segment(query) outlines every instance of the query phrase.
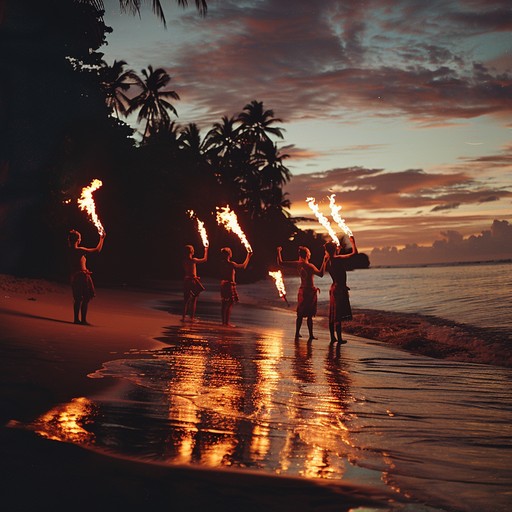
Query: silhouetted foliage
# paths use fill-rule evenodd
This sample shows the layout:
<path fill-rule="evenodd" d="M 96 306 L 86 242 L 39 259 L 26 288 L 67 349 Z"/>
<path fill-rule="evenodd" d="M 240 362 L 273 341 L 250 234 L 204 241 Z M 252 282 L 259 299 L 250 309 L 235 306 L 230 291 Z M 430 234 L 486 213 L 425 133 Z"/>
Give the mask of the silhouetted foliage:
<path fill-rule="evenodd" d="M 275 125 L 281 121 L 258 100 L 246 104 L 240 113 L 224 117 L 203 133 L 197 124 L 178 125 L 172 118 L 178 112 L 170 100 L 180 100 L 177 92 L 168 90 L 170 76 L 164 69 L 148 66 L 139 77 L 123 59 L 108 65 L 98 51 L 111 29 L 103 24 L 102 0 L 46 0 L 7 0 L 0 28 L 0 66 L 10 71 L 0 79 L 0 100 L 2 150 L 0 154 L 1 240 L 0 272 L 66 279 L 65 251 L 67 230 L 74 228 L 82 232 L 85 245 L 95 245 L 98 234 L 76 203 L 82 188 L 98 177 L 104 184 L 94 195 L 98 212 L 108 233 L 99 265 L 92 264 L 97 278 L 103 283 L 134 282 L 142 278 L 181 278 L 182 245 L 200 243 L 195 224 L 186 213 L 192 208 L 206 224 L 212 249 L 203 274 L 216 275 L 217 254 L 222 246 L 229 245 L 237 262 L 246 256 L 236 236 L 217 226 L 215 219 L 216 206 L 231 205 L 256 252 L 247 272 L 239 274 L 241 279 L 250 280 L 264 277 L 275 262 L 275 249 L 280 244 L 295 253 L 299 245 L 309 245 L 315 259 L 322 259 L 324 238 L 310 231 L 300 231 L 285 209 L 291 205 L 282 188 L 292 177 L 273 138 L 282 138 L 283 129 Z M 119 118 L 137 111 L 143 140 L 137 145 L 133 129 Z M 142 2 L 120 0 L 121 5 L 137 12 Z M 204 11 L 207 3 L 198 1 L 195 6 Z"/>

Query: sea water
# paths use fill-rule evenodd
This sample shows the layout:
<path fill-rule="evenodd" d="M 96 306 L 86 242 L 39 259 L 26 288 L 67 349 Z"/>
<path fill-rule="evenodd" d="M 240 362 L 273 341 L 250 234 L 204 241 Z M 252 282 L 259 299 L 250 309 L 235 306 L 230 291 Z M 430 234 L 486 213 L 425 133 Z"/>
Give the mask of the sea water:
<path fill-rule="evenodd" d="M 199 322 L 168 326 L 162 339 L 164 346 L 157 350 L 119 354 L 92 374 L 92 378 L 112 377 L 119 385 L 104 397 L 79 397 L 46 413 L 33 426 L 42 435 L 149 461 L 263 472 L 267 474 L 356 483 L 366 486 L 371 497 L 387 490 L 397 498 L 384 504 L 387 510 L 427 511 L 508 511 L 512 504 L 512 370 L 488 365 L 442 361 L 407 353 L 381 343 L 349 336 L 346 346 L 329 345 L 326 335 L 312 342 L 293 339 L 295 313 L 277 296 L 270 280 L 240 287 L 241 303 L 235 306 L 232 319 L 243 327 L 228 329 L 219 327 L 218 289 L 211 282 L 198 306 Z M 359 270 L 349 273 L 353 306 L 434 315 L 485 328 L 511 327 L 505 303 L 510 300 L 510 264 L 493 265 Z M 325 307 L 330 279 L 317 279 L 321 300 Z M 181 304 L 178 296 L 159 306 L 179 313 Z M 298 283 L 288 278 L 290 300 Z"/>
<path fill-rule="evenodd" d="M 496 262 L 439 266 L 380 268 L 360 269 L 348 272 L 347 282 L 350 289 L 351 303 L 354 308 L 372 309 L 403 313 L 413 313 L 423 315 L 430 315 L 477 327 L 502 329 L 508 333 L 512 332 L 512 262 L 503 263 Z M 328 274 L 321 278 L 315 278 L 315 284 L 320 289 L 319 306 L 328 304 L 331 279 Z M 300 278 L 293 276 L 285 276 L 285 282 L 290 300 L 295 300 Z M 246 292 L 262 301 L 269 297 L 268 285 Z"/>

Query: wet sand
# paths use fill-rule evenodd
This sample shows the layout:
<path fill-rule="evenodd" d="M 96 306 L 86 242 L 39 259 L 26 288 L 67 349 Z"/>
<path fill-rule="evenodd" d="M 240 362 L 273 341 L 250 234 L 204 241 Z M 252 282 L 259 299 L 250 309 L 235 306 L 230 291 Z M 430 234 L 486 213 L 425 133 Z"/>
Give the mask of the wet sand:
<path fill-rule="evenodd" d="M 57 404 L 68 402 L 76 397 L 106 394 L 114 384 L 114 379 L 92 379 L 87 376 L 118 355 L 163 346 L 158 340 L 165 328 L 180 325 L 179 316 L 154 306 L 169 299 L 169 292 L 100 289 L 90 308 L 89 319 L 91 326 L 73 325 L 70 292 L 66 286 L 51 283 L 9 280 L 4 275 L 0 295 L 1 435 L 2 496 L 4 502 L 13 504 L 12 510 L 32 510 L 46 506 L 58 509 L 134 509 L 142 507 L 164 507 L 176 510 L 244 510 L 347 511 L 363 507 L 381 509 L 390 503 L 390 495 L 376 493 L 374 489 L 366 491 L 364 486 L 332 481 L 313 481 L 301 478 L 274 477 L 248 472 L 200 469 L 187 466 L 169 466 L 125 459 L 84 449 L 78 446 L 41 438 L 33 432 L 16 426 L 29 423 Z M 213 323 L 209 328 L 212 333 L 221 328 Z"/>
<path fill-rule="evenodd" d="M 43 282 L 14 280 L 0 275 L 1 441 L 3 500 L 18 503 L 14 510 L 33 510 L 45 505 L 60 509 L 129 509 L 163 507 L 175 510 L 248 510 L 372 512 L 505 511 L 510 509 L 512 397 L 509 368 L 428 358 L 375 341 L 350 335 L 339 356 L 330 349 L 324 317 L 315 319 L 316 340 L 310 346 L 303 337 L 298 343 L 293 342 L 294 312 L 282 302 L 254 300 L 254 286 L 240 287 L 241 303 L 233 309 L 234 330 L 221 327 L 217 288 L 212 282 L 201 296 L 197 323 L 180 322 L 181 300 L 180 283 L 149 283 L 145 290 L 100 289 L 90 308 L 90 327 L 71 324 L 71 293 L 66 286 Z M 98 406 L 99 416 L 86 425 L 96 433 L 95 446 L 72 439 L 79 424 L 72 405 L 76 399 Z M 60 409 L 71 415 L 64 434 L 49 412 Z M 235 457 L 217 441 L 231 436 L 238 451 Z M 163 416 L 142 399 L 144 393 L 162 407 Z M 265 455 L 251 453 L 252 447 L 262 448 L 267 441 Z M 51 439 L 45 439 L 33 431 L 39 428 Z M 228 467 L 217 455 L 231 457 Z M 264 436 L 255 431 L 265 425 Z M 135 385 L 136 394 L 125 393 Z"/>

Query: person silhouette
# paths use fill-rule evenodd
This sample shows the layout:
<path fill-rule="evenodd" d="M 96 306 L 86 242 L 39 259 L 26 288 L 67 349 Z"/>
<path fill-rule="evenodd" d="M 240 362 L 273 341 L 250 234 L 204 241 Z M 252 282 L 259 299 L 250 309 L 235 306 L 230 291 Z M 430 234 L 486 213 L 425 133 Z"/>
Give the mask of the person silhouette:
<path fill-rule="evenodd" d="M 329 321 L 330 343 L 336 343 L 343 344 L 347 342 L 342 337 L 342 320 L 352 320 L 352 312 L 349 297 L 349 290 L 347 283 L 346 260 L 358 252 L 354 237 L 352 235 L 350 238 L 352 249 L 350 253 L 344 254 L 339 253 L 340 247 L 330 241 L 324 245 L 325 251 L 328 258 L 326 266 L 327 272 L 331 275 L 332 281 L 329 293 Z"/>
<path fill-rule="evenodd" d="M 313 333 L 313 318 L 317 312 L 317 301 L 318 289 L 314 284 L 314 276 L 323 277 L 324 273 L 327 256 L 325 256 L 320 269 L 310 262 L 311 253 L 308 247 L 300 246 L 298 250 L 299 260 L 290 260 L 284 261 L 282 258 L 282 247 L 277 247 L 277 262 L 278 266 L 292 266 L 296 268 L 299 274 L 301 281 L 300 287 L 298 291 L 297 311 L 295 335 L 295 341 L 301 337 L 300 332 L 303 320 L 306 317 L 309 334 L 309 342 L 316 338 Z"/>
<path fill-rule="evenodd" d="M 236 285 L 235 277 L 237 269 L 246 269 L 248 265 L 249 261 L 252 256 L 253 252 L 248 252 L 243 263 L 237 263 L 232 260 L 232 250 L 228 247 L 221 248 L 221 259 L 220 270 L 221 282 L 220 286 L 221 300 L 221 312 L 222 324 L 229 327 L 235 327 L 230 321 L 231 311 L 234 303 L 239 301 Z"/>
<path fill-rule="evenodd" d="M 182 318 L 183 322 L 188 312 L 191 320 L 194 320 L 196 309 L 198 296 L 205 289 L 197 275 L 196 265 L 207 261 L 208 253 L 208 247 L 204 247 L 204 253 L 203 258 L 196 258 L 194 255 L 194 248 L 191 244 L 184 247 L 184 254 L 182 263 L 184 271 L 184 282 L 183 286 L 184 300 Z"/>
<path fill-rule="evenodd" d="M 73 229 L 69 231 L 68 236 L 70 275 L 70 281 L 73 297 L 73 312 L 75 324 L 90 325 L 87 321 L 88 306 L 90 301 L 95 295 L 95 290 L 91 274 L 92 274 L 87 268 L 86 255 L 89 253 L 99 252 L 102 250 L 104 241 L 106 234 L 103 232 L 96 247 L 90 248 L 81 246 L 81 233 Z"/>

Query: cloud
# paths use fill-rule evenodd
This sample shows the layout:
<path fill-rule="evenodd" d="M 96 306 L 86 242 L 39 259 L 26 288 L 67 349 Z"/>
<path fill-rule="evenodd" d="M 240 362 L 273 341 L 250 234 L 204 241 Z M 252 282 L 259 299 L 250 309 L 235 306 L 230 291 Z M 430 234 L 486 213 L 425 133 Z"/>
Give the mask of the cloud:
<path fill-rule="evenodd" d="M 375 115 L 404 114 L 417 123 L 429 125 L 453 118 L 470 118 L 485 115 L 504 115 L 512 113 L 512 74 L 494 71 L 469 53 L 468 47 L 482 34 L 501 34 L 509 24 L 511 10 L 505 2 L 435 3 L 405 0 L 391 4 L 386 0 L 355 2 L 328 0 L 323 2 L 268 0 L 264 2 L 237 2 L 224 0 L 212 6 L 206 20 L 183 13 L 183 18 L 192 28 L 197 27 L 197 40 L 189 36 L 183 45 L 165 49 L 173 55 L 167 69 L 184 90 L 182 97 L 215 115 L 239 111 L 243 104 L 254 99 L 269 103 L 279 115 L 288 121 L 306 118 L 338 116 L 342 113 L 362 116 Z M 162 49 L 160 54 L 163 59 L 166 52 Z"/>
<path fill-rule="evenodd" d="M 299 216 L 308 211 L 303 202 L 306 196 L 316 197 L 318 201 L 323 200 L 331 193 L 339 194 L 345 207 L 353 211 L 370 211 L 379 212 L 427 208 L 434 212 L 452 209 L 465 205 L 497 201 L 504 198 L 512 197 L 512 190 L 500 187 L 493 187 L 491 183 L 480 182 L 465 172 L 443 173 L 429 173 L 419 169 L 413 169 L 396 172 L 387 172 L 381 169 L 367 169 L 360 167 L 351 167 L 294 176 L 285 189 L 289 196 L 294 211 L 300 211 Z"/>
<path fill-rule="evenodd" d="M 447 210 L 455 209 L 459 207 L 460 205 L 460 203 L 450 203 L 448 204 L 438 205 L 431 209 L 432 212 Z"/>
<path fill-rule="evenodd" d="M 489 230 L 484 230 L 478 235 L 474 235 L 464 238 L 460 232 L 453 230 L 447 230 L 440 233 L 443 238 L 435 241 L 429 246 L 422 246 L 415 244 L 406 245 L 402 250 L 394 246 L 374 249 L 371 253 L 370 260 L 373 266 L 422 264 L 435 263 L 481 261 L 508 259 L 512 258 L 512 225 L 506 220 L 499 220 L 495 219 Z"/>

